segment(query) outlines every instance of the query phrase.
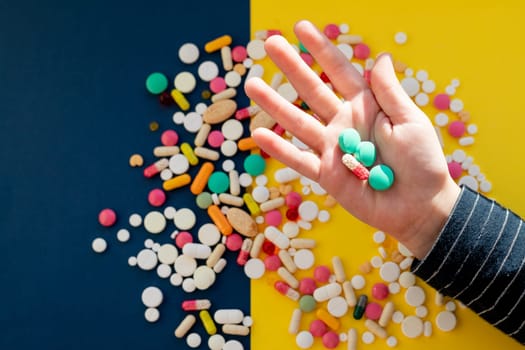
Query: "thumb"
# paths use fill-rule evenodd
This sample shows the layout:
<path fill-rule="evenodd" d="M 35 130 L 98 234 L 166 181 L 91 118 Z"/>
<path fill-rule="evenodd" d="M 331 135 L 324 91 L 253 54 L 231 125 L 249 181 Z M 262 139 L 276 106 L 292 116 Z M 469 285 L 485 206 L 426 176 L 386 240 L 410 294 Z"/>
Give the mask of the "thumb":
<path fill-rule="evenodd" d="M 371 88 L 380 107 L 391 120 L 394 125 L 412 120 L 420 113 L 416 113 L 417 107 L 401 86 L 398 80 L 393 67 L 391 58 L 389 54 L 383 54 L 378 57 L 374 66 L 371 72 Z"/>

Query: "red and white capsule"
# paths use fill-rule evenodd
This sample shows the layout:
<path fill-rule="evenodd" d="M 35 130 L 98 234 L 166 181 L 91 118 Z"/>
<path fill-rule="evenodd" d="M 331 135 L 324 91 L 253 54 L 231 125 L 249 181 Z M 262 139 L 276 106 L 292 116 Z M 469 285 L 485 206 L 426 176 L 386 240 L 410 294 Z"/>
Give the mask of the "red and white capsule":
<path fill-rule="evenodd" d="M 369 177 L 369 170 L 362 164 L 353 156 L 347 153 L 343 155 L 342 160 L 343 163 L 358 179 L 363 180 L 367 180 Z"/>

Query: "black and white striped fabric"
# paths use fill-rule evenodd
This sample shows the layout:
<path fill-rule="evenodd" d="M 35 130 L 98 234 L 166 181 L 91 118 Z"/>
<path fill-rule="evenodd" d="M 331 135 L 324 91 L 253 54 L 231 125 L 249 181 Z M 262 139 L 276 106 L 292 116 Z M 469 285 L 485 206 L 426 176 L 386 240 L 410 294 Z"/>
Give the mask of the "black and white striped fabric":
<path fill-rule="evenodd" d="M 412 271 L 441 293 L 459 300 L 491 324 L 525 345 L 525 225 L 520 217 L 497 203 L 466 187 L 462 187 L 460 197 L 433 247 L 424 259 L 414 261 Z"/>

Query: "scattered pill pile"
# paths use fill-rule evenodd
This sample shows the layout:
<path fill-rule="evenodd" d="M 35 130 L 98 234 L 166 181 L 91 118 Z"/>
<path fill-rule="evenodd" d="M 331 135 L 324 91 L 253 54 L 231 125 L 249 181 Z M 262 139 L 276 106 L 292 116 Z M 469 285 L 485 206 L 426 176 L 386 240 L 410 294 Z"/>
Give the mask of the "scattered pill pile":
<path fill-rule="evenodd" d="M 249 279 L 268 278 L 275 290 L 295 303 L 288 331 L 293 334 L 299 348 L 311 348 L 317 339 L 328 349 L 336 348 L 343 341 L 350 350 L 381 339 L 390 347 L 398 346 L 395 325 L 406 338 L 430 337 L 435 326 L 442 331 L 452 331 L 456 325 L 456 302 L 436 293 L 434 304 L 441 310 L 436 314 L 429 312 L 427 294 L 409 270 L 414 257 L 403 245 L 394 243 L 381 230 L 372 234 L 378 253 L 360 266 L 359 273 L 349 274 L 342 257 L 334 256 L 329 265 L 318 262 L 314 253 L 317 242 L 301 235 L 330 220 L 330 210 L 337 202 L 318 185 L 290 168 L 281 166 L 274 172 L 269 171 L 268 162 L 273 162 L 251 139 L 250 132 L 259 127 L 269 128 L 303 150 L 308 148 L 256 105 L 239 107 L 236 98 L 242 96 L 242 82 L 254 76 L 265 78 L 263 60 L 266 56 L 264 41 L 270 35 L 281 34 L 276 29 L 255 32 L 255 38 L 246 45 L 235 44 L 231 36 L 223 35 L 204 44 L 205 58 L 198 45 L 187 43 L 180 47 L 178 57 L 183 67 L 191 67 L 175 74 L 171 87 L 166 73 L 154 72 L 146 78 L 146 90 L 168 108 L 173 108 L 173 127 L 162 131 L 151 161 L 149 156 L 134 154 L 129 159 L 130 168 L 143 168 L 143 176 L 160 185 L 146 196 L 152 210 L 144 214 L 134 213 L 128 217 L 129 228 L 120 228 L 116 234 L 118 242 L 130 241 L 133 228 L 142 227 L 150 236 L 144 240 L 144 248 L 128 258 L 129 266 L 156 273 L 161 280 L 167 280 L 166 289 L 177 287 L 188 293 L 188 298 L 181 301 L 181 323 L 174 325 L 174 336 L 184 340 L 189 348 L 203 347 L 203 335 L 192 329 L 199 321 L 205 330 L 209 349 L 242 350 L 243 344 L 233 337 L 250 335 L 253 319 L 241 309 L 221 308 L 220 297 L 210 292 L 210 299 L 191 298 L 191 292 L 210 290 L 228 264 L 239 264 Z M 437 113 L 434 120 L 437 133 L 444 147 L 442 128 L 446 129 L 460 147 L 472 146 L 477 129 L 460 99 L 453 97 L 460 82 L 455 78 L 443 93 L 436 93 L 436 84 L 423 69 L 417 72 L 397 60 L 395 66 L 404 89 L 422 108 L 432 101 Z M 342 160 L 358 178 L 369 181 L 371 187 L 379 191 L 388 189 L 394 182 L 393 171 L 387 165 L 378 165 L 368 170 L 376 161 L 375 146 L 370 142 L 361 140 L 355 129 L 344 129 L 338 141 L 345 155 Z M 323 31 L 367 79 L 373 63 L 370 49 L 359 35 L 349 33 L 348 25 L 327 24 Z M 451 176 L 459 182 L 487 193 L 492 186 L 464 150 L 458 147 L 447 159 Z M 158 286 L 149 286 L 142 291 L 146 322 L 156 323 L 161 316 L 159 309 L 165 294 Z M 308 111 L 293 87 L 280 73 L 274 73 L 270 85 L 289 101 Z M 107 208 L 99 212 L 99 224 L 111 228 L 118 220 L 114 210 Z M 299 42 L 295 47 L 302 57 L 314 70 L 318 69 L 312 57 Z M 99 254 L 107 250 L 107 241 L 100 236 L 92 241 L 92 249 Z M 188 186 L 193 199 L 178 199 L 176 192 Z M 190 102 L 189 95 L 202 86 L 199 103 Z M 406 33 L 395 34 L 398 45 L 407 42 Z M 197 218 L 204 215 L 209 221 L 198 227 Z M 150 130 L 157 133 L 160 124 L 152 120 Z M 330 86 L 329 80 L 323 72 L 318 72 L 322 80 Z M 404 295 L 404 306 L 394 296 L 399 294 Z"/>

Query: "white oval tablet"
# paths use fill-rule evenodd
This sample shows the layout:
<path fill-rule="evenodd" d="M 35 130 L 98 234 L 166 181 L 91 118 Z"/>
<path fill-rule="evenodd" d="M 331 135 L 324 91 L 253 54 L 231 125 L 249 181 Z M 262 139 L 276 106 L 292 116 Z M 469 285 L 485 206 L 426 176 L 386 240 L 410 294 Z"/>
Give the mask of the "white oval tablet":
<path fill-rule="evenodd" d="M 142 249 L 137 256 L 137 266 L 143 270 L 148 271 L 154 269 L 156 266 L 158 261 L 156 253 L 149 249 Z"/>
<path fill-rule="evenodd" d="M 95 238 L 92 243 L 92 249 L 97 253 L 103 253 L 107 248 L 107 243 L 105 239 L 98 237 L 100 238 Z"/>
<path fill-rule="evenodd" d="M 194 227 L 194 226 L 196 222 L 196 217 L 194 213 L 191 209 L 185 208 L 183 208 L 176 211 L 174 218 L 174 223 L 177 228 L 182 231 L 186 231 L 189 230 Z"/>
<path fill-rule="evenodd" d="M 152 286 L 145 288 L 142 293 L 141 298 L 142 301 L 145 306 L 151 308 L 157 308 L 162 303 L 163 299 L 163 293 L 158 287 Z"/>
<path fill-rule="evenodd" d="M 170 157 L 169 162 L 169 167 L 170 169 L 173 173 L 178 175 L 186 173 L 189 168 L 189 162 L 187 158 L 182 154 L 177 154 Z"/>
<path fill-rule="evenodd" d="M 193 279 L 195 284 L 195 287 L 200 290 L 205 290 L 209 288 L 215 282 L 216 276 L 215 272 L 212 269 L 205 265 L 200 265 L 195 271 L 193 275 Z"/>
<path fill-rule="evenodd" d="M 307 270 L 311 268 L 314 264 L 315 262 L 315 257 L 311 250 L 307 249 L 300 249 L 293 255 L 294 262 L 299 269 L 303 270 Z"/>
<path fill-rule="evenodd" d="M 182 254 L 177 257 L 174 264 L 175 271 L 179 274 L 184 277 L 191 276 L 194 272 L 197 266 L 197 263 L 195 259 L 189 256 Z"/>
<path fill-rule="evenodd" d="M 256 258 L 252 258 L 248 260 L 244 266 L 244 272 L 248 278 L 253 279 L 258 279 L 262 277 L 264 275 L 265 271 L 265 267 L 264 262 L 260 259 Z"/>
<path fill-rule="evenodd" d="M 277 92 L 285 99 L 291 103 L 293 103 L 297 100 L 299 96 L 297 91 L 295 89 L 291 83 L 283 83 L 278 87 Z"/>
<path fill-rule="evenodd" d="M 244 350 L 243 344 L 236 340 L 228 340 L 224 345 L 222 348 L 222 350 Z"/>

